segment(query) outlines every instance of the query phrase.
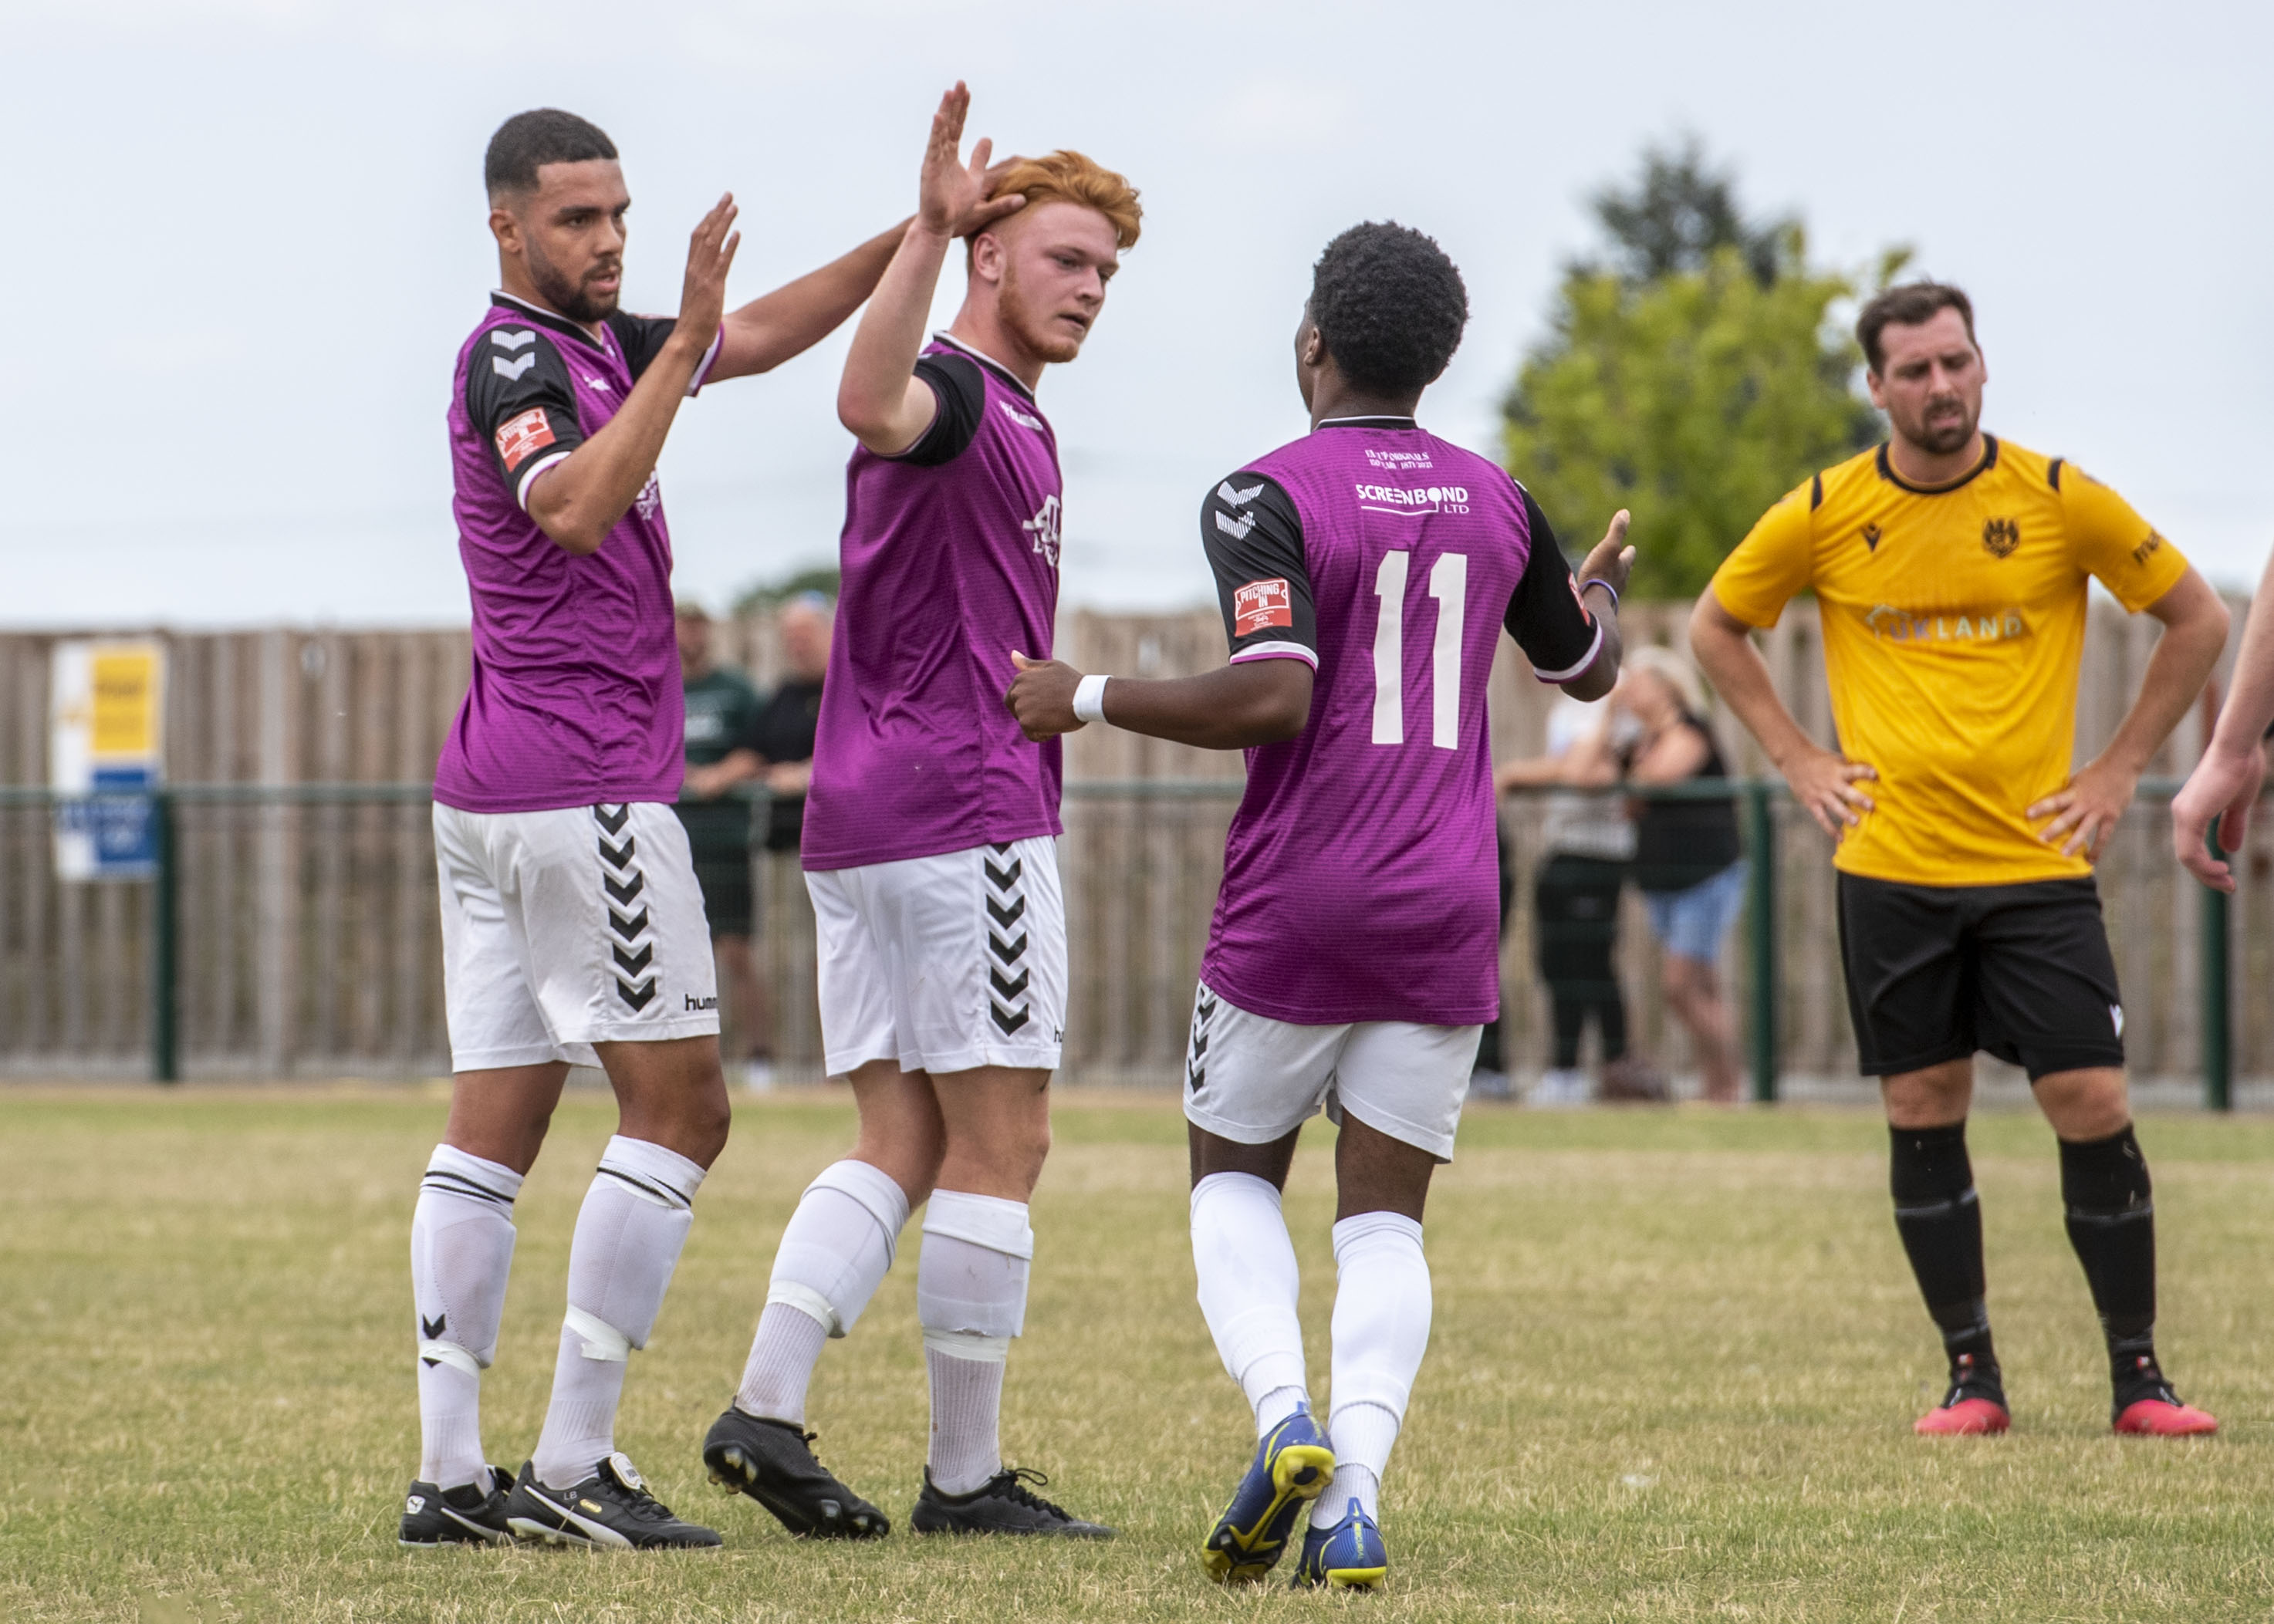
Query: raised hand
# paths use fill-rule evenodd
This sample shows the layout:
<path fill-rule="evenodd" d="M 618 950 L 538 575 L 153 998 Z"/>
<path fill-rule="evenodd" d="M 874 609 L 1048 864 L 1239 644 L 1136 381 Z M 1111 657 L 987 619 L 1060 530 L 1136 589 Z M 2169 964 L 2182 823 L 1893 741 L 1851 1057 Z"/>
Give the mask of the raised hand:
<path fill-rule="evenodd" d="M 1623 594 L 1637 553 L 1634 548 L 1624 544 L 1631 519 L 1629 511 L 1622 508 L 1613 517 L 1603 538 L 1583 560 L 1577 575 L 1583 590 L 1587 580 L 1598 578 L 1608 583 L 1615 593 Z"/>
<path fill-rule="evenodd" d="M 1024 206 L 1023 195 L 993 198 L 989 195 L 1001 171 L 989 169 L 992 142 L 983 137 L 975 143 L 968 164 L 960 156 L 960 145 L 970 98 L 965 84 L 960 80 L 945 95 L 934 117 L 921 172 L 918 222 L 922 229 L 945 238 L 970 235 Z"/>
<path fill-rule="evenodd" d="M 713 340 L 724 313 L 727 274 L 740 244 L 739 233 L 731 229 L 739 210 L 729 192 L 704 216 L 692 233 L 679 314 L 674 335 L 707 350 Z"/>

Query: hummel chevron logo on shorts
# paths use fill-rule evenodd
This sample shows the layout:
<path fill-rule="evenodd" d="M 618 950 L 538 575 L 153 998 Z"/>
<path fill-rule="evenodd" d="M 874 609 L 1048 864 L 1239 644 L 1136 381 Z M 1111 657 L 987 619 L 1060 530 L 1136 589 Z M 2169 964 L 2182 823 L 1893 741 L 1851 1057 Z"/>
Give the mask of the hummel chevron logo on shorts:
<path fill-rule="evenodd" d="M 1217 996 L 1203 984 L 1199 984 L 1191 1030 L 1187 1062 L 1187 1094 L 1196 1097 L 1205 1086 L 1207 1056 L 1209 1043 L 1209 1026 L 1217 1005 Z"/>
<path fill-rule="evenodd" d="M 984 899 L 990 921 L 989 943 L 995 962 L 989 966 L 991 1019 L 1006 1036 L 1015 1034 L 1030 1021 L 1028 993 L 1031 974 L 1024 960 L 1029 936 L 1020 923 L 1028 907 L 1023 888 L 1023 864 L 1008 844 L 990 846 L 981 857 L 986 883 Z"/>
<path fill-rule="evenodd" d="M 645 879 L 636 862 L 636 839 L 626 831 L 629 815 L 629 805 L 595 805 L 591 809 L 602 832 L 598 838 L 603 887 L 606 898 L 615 980 L 621 1001 L 636 1012 L 645 1007 L 655 996 L 658 978 L 649 973 L 654 952 L 648 907 L 638 900 L 645 889 Z"/>

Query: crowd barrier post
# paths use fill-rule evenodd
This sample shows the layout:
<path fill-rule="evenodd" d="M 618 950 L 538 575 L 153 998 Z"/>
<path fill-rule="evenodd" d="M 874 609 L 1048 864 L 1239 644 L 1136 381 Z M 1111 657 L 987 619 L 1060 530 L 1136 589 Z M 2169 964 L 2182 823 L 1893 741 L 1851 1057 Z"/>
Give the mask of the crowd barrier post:
<path fill-rule="evenodd" d="M 169 1085 L 179 1081 L 178 916 L 178 861 L 174 797 L 162 788 L 149 795 L 154 864 L 152 876 L 149 1034 L 152 1080 Z"/>

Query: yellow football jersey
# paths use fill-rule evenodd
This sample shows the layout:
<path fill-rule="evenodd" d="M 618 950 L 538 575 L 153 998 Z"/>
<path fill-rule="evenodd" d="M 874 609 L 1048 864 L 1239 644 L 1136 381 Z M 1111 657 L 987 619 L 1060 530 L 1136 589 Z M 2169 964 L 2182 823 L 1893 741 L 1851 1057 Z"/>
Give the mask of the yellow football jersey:
<path fill-rule="evenodd" d="M 1893 470 L 1885 446 L 1822 472 L 1773 506 L 1715 573 L 1711 590 L 1729 613 L 1754 627 L 1773 626 L 1790 597 L 1811 587 L 1819 600 L 1827 678 L 1841 750 L 1879 775 L 1864 787 L 1878 804 L 1840 843 L 1834 866 L 1858 876 L 1924 885 L 1999 884 L 2087 875 L 2091 865 L 2040 841 L 2024 810 L 2069 779 L 2090 575 L 2134 613 L 2159 599 L 2182 578 L 2187 561 L 2118 494 L 2072 466 L 1986 435 L 1984 458 L 1970 474 L 1938 488 L 1909 485 Z"/>

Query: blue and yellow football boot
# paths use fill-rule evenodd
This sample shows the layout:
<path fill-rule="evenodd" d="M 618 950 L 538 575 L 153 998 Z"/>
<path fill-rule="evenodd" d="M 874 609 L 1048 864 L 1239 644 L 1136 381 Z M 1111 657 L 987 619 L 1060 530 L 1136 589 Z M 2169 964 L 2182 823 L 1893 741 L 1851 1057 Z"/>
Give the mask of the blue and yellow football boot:
<path fill-rule="evenodd" d="M 1302 1507 L 1324 1491 L 1332 1477 L 1336 1462 L 1327 1437 L 1306 1407 L 1288 1417 L 1259 1441 L 1254 1461 L 1230 1503 L 1207 1538 L 1201 1558 L 1205 1570 L 1221 1583 L 1260 1581 L 1280 1559 Z"/>
<path fill-rule="evenodd" d="M 1299 1588 L 1325 1587 L 1341 1590 L 1378 1590 L 1384 1584 L 1388 1565 L 1386 1548 L 1377 1523 L 1353 1501 L 1341 1522 L 1323 1530 L 1314 1526 L 1307 1528 L 1292 1585 Z"/>

